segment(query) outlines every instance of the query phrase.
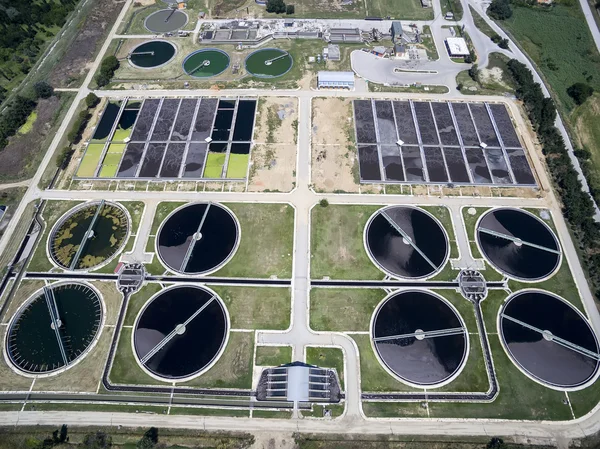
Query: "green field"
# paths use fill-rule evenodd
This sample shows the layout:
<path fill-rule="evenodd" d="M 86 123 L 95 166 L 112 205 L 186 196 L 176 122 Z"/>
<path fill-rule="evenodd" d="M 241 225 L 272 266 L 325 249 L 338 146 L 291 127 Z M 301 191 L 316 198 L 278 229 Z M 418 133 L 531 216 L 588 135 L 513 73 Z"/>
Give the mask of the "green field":
<path fill-rule="evenodd" d="M 77 177 L 93 177 L 101 157 L 104 148 L 104 144 L 89 144 L 87 148 L 77 172 Z"/>
<path fill-rule="evenodd" d="M 343 391 L 345 387 L 344 380 L 344 357 L 342 349 L 337 348 L 317 347 L 306 347 L 306 363 L 319 366 L 319 367 L 332 368 L 336 368 L 340 382 L 341 390 Z"/>
<path fill-rule="evenodd" d="M 502 27 L 508 30 L 540 69 L 561 104 L 569 111 L 574 107 L 574 102 L 568 95 L 566 91 L 569 86 L 577 82 L 589 83 L 596 90 L 600 90 L 600 57 L 591 36 L 578 2 L 573 2 L 571 7 L 559 3 L 549 8 L 513 7 L 513 15 L 510 19 L 498 22 Z"/>
<path fill-rule="evenodd" d="M 226 155 L 225 153 L 217 153 L 209 152 L 207 157 L 206 164 L 204 169 L 203 178 L 221 178 Z"/>
<path fill-rule="evenodd" d="M 292 361 L 292 348 L 289 346 L 257 346 L 256 353 L 255 365 L 262 366 L 277 366 L 289 363 Z"/>
<path fill-rule="evenodd" d="M 400 19 L 425 20 L 429 20 L 433 19 L 433 12 L 432 8 L 423 8 L 419 0 L 371 0 L 367 2 L 367 10 L 368 16 L 390 17 Z"/>

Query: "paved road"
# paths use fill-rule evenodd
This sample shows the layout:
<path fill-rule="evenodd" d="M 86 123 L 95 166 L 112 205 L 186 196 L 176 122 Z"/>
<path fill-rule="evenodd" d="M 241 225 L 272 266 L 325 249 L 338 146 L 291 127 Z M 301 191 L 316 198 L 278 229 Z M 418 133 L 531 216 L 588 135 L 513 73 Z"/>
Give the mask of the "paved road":
<path fill-rule="evenodd" d="M 596 46 L 600 53 L 600 30 L 596 22 L 594 17 L 594 13 L 591 8 L 587 0 L 579 0 L 584 15 Z"/>

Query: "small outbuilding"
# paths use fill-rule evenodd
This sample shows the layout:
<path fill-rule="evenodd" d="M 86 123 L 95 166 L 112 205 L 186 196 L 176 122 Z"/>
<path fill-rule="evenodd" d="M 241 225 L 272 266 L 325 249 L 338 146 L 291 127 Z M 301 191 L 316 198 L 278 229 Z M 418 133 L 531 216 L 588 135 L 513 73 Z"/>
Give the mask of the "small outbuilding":
<path fill-rule="evenodd" d="M 470 53 L 468 46 L 464 38 L 460 37 L 450 37 L 445 40 L 448 53 L 451 57 L 459 57 L 468 56 Z"/>
<path fill-rule="evenodd" d="M 403 32 L 401 22 L 397 21 L 393 21 L 392 24 L 391 29 L 390 29 L 392 41 L 395 42 L 400 41 L 402 37 Z"/>
<path fill-rule="evenodd" d="M 355 81 L 354 76 L 354 72 L 332 71 L 319 71 L 317 77 L 317 87 L 320 89 L 324 88 L 335 89 L 346 89 L 350 90 L 354 89 Z"/>

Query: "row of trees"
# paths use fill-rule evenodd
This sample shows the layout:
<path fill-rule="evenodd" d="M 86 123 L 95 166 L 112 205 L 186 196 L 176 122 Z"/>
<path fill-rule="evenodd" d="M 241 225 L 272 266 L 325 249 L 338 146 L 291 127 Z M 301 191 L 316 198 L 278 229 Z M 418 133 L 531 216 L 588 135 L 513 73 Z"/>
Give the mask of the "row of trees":
<path fill-rule="evenodd" d="M 490 16 L 495 19 L 499 20 L 503 20 L 507 19 L 511 17 L 513 13 L 510 3 L 510 0 L 492 0 L 492 1 L 487 11 Z"/>
<path fill-rule="evenodd" d="M 523 101 L 526 110 L 540 141 L 552 177 L 563 202 L 563 212 L 570 225 L 581 251 L 583 264 L 587 269 L 588 273 L 595 295 L 600 297 L 600 225 L 594 220 L 595 210 L 590 195 L 582 190 L 582 185 L 578 178 L 578 174 L 571 163 L 565 143 L 559 131 L 554 125 L 557 114 L 553 99 L 544 97 L 540 85 L 534 81 L 532 74 L 526 66 L 517 60 L 513 59 L 508 62 L 508 67 L 517 87 L 516 92 L 517 97 Z"/>
<path fill-rule="evenodd" d="M 114 54 L 106 57 L 102 60 L 98 74 L 96 76 L 96 82 L 99 88 L 108 85 L 115 74 L 116 70 L 120 67 L 120 63 Z"/>

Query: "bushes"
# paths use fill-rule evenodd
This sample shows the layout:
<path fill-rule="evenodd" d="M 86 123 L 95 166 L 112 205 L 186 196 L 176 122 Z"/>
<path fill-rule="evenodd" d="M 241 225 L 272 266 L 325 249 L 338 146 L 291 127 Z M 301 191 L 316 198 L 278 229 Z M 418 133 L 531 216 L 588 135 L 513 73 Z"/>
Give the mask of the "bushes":
<path fill-rule="evenodd" d="M 516 93 L 518 98 L 522 100 L 529 117 L 538 135 L 550 172 L 562 199 L 564 216 L 568 221 L 581 251 L 583 266 L 587 269 L 593 292 L 596 296 L 600 296 L 600 225 L 594 221 L 595 209 L 589 194 L 584 191 L 569 157 L 563 138 L 554 125 L 556 110 L 552 99 L 544 97 L 540 87 L 533 79 L 532 75 L 525 65 L 514 59 L 508 62 L 508 67 L 517 87 Z M 585 156 L 582 152 L 578 156 Z M 592 186 L 589 188 L 595 193 Z"/>
<path fill-rule="evenodd" d="M 286 6 L 283 0 L 267 0 L 266 9 L 267 12 L 276 13 L 278 14 L 286 12 Z"/>
<path fill-rule="evenodd" d="M 594 91 L 593 87 L 587 84 L 579 82 L 572 85 L 567 89 L 567 93 L 571 96 L 577 105 L 581 105 L 592 95 Z"/>
<path fill-rule="evenodd" d="M 295 13 L 295 6 L 291 4 L 288 4 L 286 7 L 286 13 L 287 15 L 291 15 Z"/>
<path fill-rule="evenodd" d="M 87 110 L 85 110 L 80 112 L 77 118 L 67 136 L 69 143 L 73 144 L 77 144 L 81 138 L 81 135 L 87 124 L 91 116 Z"/>
<path fill-rule="evenodd" d="M 37 98 L 42 98 L 46 99 L 52 96 L 54 92 L 54 90 L 52 86 L 46 82 L 42 81 L 35 83 L 34 88 L 35 93 Z"/>
<path fill-rule="evenodd" d="M 29 116 L 36 106 L 36 102 L 30 99 L 18 95 L 7 105 L 0 118 L 0 150 L 4 149 L 8 143 L 8 138 L 16 133 L 16 132 L 26 121 Z"/>
<path fill-rule="evenodd" d="M 120 66 L 119 60 L 113 55 L 105 57 L 102 61 L 99 72 L 96 76 L 96 82 L 99 87 L 103 87 L 109 83 L 113 77 L 115 72 Z"/>
<path fill-rule="evenodd" d="M 490 16 L 495 19 L 500 20 L 504 20 L 510 18 L 512 15 L 512 9 L 510 5 L 509 0 L 492 0 L 492 1 L 487 11 Z"/>
<path fill-rule="evenodd" d="M 92 92 L 87 95 L 85 100 L 87 108 L 89 109 L 93 108 L 99 104 L 100 100 L 101 99 Z"/>

